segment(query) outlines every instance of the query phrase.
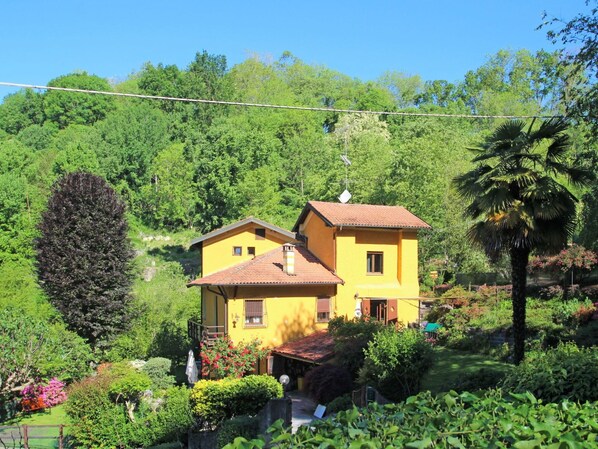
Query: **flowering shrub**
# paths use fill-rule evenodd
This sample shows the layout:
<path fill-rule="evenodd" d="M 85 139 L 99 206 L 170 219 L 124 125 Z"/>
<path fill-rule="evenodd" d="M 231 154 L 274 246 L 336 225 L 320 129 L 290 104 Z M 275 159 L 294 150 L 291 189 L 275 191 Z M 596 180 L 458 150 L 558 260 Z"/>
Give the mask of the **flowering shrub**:
<path fill-rule="evenodd" d="M 67 398 L 66 392 L 64 391 L 65 383 L 61 382 L 56 378 L 52 378 L 47 385 L 43 387 L 42 398 L 47 407 L 52 407 L 60 404 L 66 400 Z"/>
<path fill-rule="evenodd" d="M 574 270 L 576 276 L 587 274 L 598 264 L 598 255 L 592 251 L 586 249 L 582 246 L 578 245 L 574 245 L 563 250 L 559 254 L 552 256 L 537 256 L 531 259 L 528 265 L 528 271 L 533 275 L 537 274 L 542 271 L 548 271 L 554 273 L 569 273 Z"/>
<path fill-rule="evenodd" d="M 24 411 L 32 411 L 44 408 L 56 406 L 68 399 L 64 390 L 65 384 L 56 378 L 52 378 L 46 386 L 40 383 L 33 383 L 28 385 L 22 390 L 21 395 L 22 395 L 21 406 Z"/>
<path fill-rule="evenodd" d="M 256 340 L 246 343 L 242 342 L 235 346 L 232 341 L 227 337 L 217 339 L 211 346 L 202 344 L 200 352 L 202 363 L 202 375 L 205 377 L 211 377 L 221 379 L 227 377 L 241 377 L 245 374 L 252 371 L 257 360 L 268 355 L 268 351 L 259 348 L 260 341 Z"/>

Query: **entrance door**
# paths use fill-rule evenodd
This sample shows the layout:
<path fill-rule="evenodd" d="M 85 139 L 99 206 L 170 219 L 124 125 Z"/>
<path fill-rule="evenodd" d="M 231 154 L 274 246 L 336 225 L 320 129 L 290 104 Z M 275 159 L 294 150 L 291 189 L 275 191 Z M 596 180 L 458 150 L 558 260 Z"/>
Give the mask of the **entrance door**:
<path fill-rule="evenodd" d="M 386 324 L 396 323 L 398 318 L 397 305 L 397 299 L 375 298 L 368 298 L 362 300 L 362 308 L 363 314 Z"/>

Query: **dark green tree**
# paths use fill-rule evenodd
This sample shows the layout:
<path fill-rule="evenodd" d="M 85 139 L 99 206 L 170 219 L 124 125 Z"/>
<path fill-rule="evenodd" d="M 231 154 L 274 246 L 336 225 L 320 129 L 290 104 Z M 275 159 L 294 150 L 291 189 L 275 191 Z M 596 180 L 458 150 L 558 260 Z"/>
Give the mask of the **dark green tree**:
<path fill-rule="evenodd" d="M 37 255 L 37 267 L 40 281 L 50 300 L 62 314 L 68 327 L 95 346 L 101 341 L 126 329 L 129 321 L 132 250 L 127 235 L 128 226 L 125 217 L 125 207 L 113 190 L 102 178 L 88 173 L 71 173 L 60 180 L 54 187 L 40 226 L 41 235 L 36 243 Z"/>
<path fill-rule="evenodd" d="M 513 330 L 514 334 L 514 363 L 519 364 L 524 358 L 526 307 L 526 270 L 530 253 L 534 251 L 548 253 L 557 251 L 564 247 L 575 229 L 576 198 L 560 180 L 567 179 L 572 185 L 586 185 L 591 179 L 590 173 L 582 169 L 574 168 L 567 158 L 570 142 L 565 119 L 552 119 L 541 123 L 539 127 L 517 120 L 505 122 L 494 131 L 476 151 L 477 155 L 473 160 L 475 168 L 455 178 L 455 185 L 460 195 L 468 204 L 464 215 L 476 221 L 468 231 L 468 238 L 474 243 L 482 246 L 490 257 L 495 259 L 505 251 L 510 257 L 512 273 Z"/>

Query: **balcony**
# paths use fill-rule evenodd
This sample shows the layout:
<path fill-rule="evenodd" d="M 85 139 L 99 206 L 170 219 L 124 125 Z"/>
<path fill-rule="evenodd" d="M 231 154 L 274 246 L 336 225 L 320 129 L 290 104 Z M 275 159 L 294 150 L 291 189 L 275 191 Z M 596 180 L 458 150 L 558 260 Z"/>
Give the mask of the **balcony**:
<path fill-rule="evenodd" d="M 217 339 L 226 336 L 225 327 L 223 326 L 210 326 L 201 324 L 191 320 L 188 320 L 188 336 L 195 341 L 210 347 Z"/>

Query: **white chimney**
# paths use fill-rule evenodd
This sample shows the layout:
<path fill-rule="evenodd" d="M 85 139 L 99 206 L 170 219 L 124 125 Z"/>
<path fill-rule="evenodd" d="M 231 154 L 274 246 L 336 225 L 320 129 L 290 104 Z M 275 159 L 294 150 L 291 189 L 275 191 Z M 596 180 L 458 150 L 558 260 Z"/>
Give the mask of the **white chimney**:
<path fill-rule="evenodd" d="M 288 243 L 283 245 L 283 271 L 287 274 L 293 276 L 295 275 L 295 256 L 294 252 L 295 248 L 293 244 Z"/>

